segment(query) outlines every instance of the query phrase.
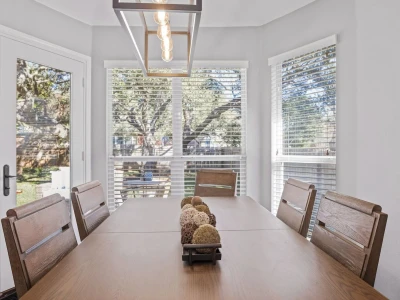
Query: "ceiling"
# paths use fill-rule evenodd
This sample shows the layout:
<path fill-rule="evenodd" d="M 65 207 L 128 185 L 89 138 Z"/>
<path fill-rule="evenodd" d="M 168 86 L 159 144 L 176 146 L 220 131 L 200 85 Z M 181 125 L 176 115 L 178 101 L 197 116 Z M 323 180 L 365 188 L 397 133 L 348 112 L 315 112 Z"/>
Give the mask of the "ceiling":
<path fill-rule="evenodd" d="M 203 0 L 203 10 L 201 22 L 201 27 L 237 27 L 258 26 L 263 25 L 292 12 L 316 0 Z M 87 24 L 94 26 L 118 26 L 119 24 L 112 8 L 112 0 L 106 0 L 34 0 L 40 3 L 64 14 Z M 171 25 L 179 27 L 187 26 L 188 22 L 186 16 L 175 14 L 171 16 Z M 128 17 L 129 23 L 133 26 L 141 26 L 140 19 L 136 13 L 130 12 Z M 170 0 L 169 3 L 183 3 L 187 4 L 189 0 Z"/>

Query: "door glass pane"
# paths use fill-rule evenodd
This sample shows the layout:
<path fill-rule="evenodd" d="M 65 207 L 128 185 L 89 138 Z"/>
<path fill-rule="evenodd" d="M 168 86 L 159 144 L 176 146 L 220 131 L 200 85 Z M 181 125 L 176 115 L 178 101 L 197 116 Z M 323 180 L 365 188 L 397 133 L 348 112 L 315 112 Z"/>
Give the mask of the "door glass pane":
<path fill-rule="evenodd" d="M 22 205 L 40 198 L 57 193 L 69 199 L 70 185 L 70 108 L 71 74 L 66 72 L 21 59 L 17 59 L 17 113 L 16 117 L 17 185 L 17 206 Z"/>

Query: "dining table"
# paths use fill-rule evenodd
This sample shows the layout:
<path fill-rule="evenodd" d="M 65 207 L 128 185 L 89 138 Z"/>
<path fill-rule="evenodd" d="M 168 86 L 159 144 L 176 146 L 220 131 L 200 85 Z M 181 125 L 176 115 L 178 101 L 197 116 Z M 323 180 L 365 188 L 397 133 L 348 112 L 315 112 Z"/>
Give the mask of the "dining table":
<path fill-rule="evenodd" d="M 92 233 L 25 294 L 21 300 L 56 299 L 147 299 L 151 300 L 166 299 L 205 299 L 210 300 L 233 299 L 386 299 L 383 295 L 324 252 L 282 222 L 257 202 L 247 196 L 233 197 L 213 197 L 203 198 L 216 218 L 217 222 L 216 226 L 221 238 L 221 260 L 214 264 L 206 262 L 189 264 L 183 261 L 179 219 L 182 197 L 172 196 L 168 198 L 137 198 L 129 199 L 108 218 Z"/>

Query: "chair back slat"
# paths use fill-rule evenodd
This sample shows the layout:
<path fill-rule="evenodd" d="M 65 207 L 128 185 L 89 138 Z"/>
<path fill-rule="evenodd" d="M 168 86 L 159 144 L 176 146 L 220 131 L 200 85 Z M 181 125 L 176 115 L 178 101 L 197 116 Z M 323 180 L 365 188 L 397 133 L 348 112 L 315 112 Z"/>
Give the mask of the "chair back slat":
<path fill-rule="evenodd" d="M 374 212 L 381 212 L 382 210 L 381 206 L 353 197 L 345 195 L 340 194 L 332 191 L 328 191 L 325 195 L 325 198 L 335 202 L 366 214 L 371 214 Z"/>
<path fill-rule="evenodd" d="M 277 212 L 277 217 L 283 221 L 284 221 L 286 225 L 287 225 L 294 230 L 300 233 L 301 231 L 301 227 L 303 223 L 304 219 L 304 214 L 301 212 L 295 209 L 285 202 L 283 200 L 280 204 L 278 214 Z"/>
<path fill-rule="evenodd" d="M 15 231 L 18 238 L 21 249 L 24 252 L 34 246 L 47 237 L 59 230 L 70 222 L 70 215 L 67 202 L 66 201 L 62 201 L 50 206 L 45 210 L 41 210 L 14 222 Z"/>
<path fill-rule="evenodd" d="M 322 227 L 316 226 L 313 231 L 312 239 L 314 244 L 322 250 L 334 258 L 349 269 L 358 276 L 361 276 L 362 270 L 363 265 L 365 260 L 365 254 L 360 248 L 349 242 L 345 240 L 338 237 Z"/>
<path fill-rule="evenodd" d="M 94 181 L 73 188 L 72 191 L 71 196 L 79 232 L 82 241 L 103 222 L 110 214 L 106 204 L 104 193 L 100 181 Z"/>
<path fill-rule="evenodd" d="M 289 179 L 285 184 L 277 214 L 278 218 L 290 227 L 305 237 L 307 236 L 313 208 L 315 200 L 316 192 L 313 185 L 293 179 Z"/>
<path fill-rule="evenodd" d="M 72 227 L 62 230 L 62 231 L 52 239 L 45 243 L 40 248 L 36 249 L 25 259 L 25 263 L 27 270 L 30 275 L 30 281 L 33 286 L 39 280 L 63 258 L 67 254 L 65 249 L 73 249 L 76 245 L 76 239 L 74 231 Z M 46 264 L 43 264 L 43 257 L 46 257 Z"/>
<path fill-rule="evenodd" d="M 368 283 L 373 286 L 374 284 L 388 215 L 381 212 L 381 206 L 355 198 L 343 195 L 330 191 L 322 198 L 317 216 L 316 224 L 311 238 L 311 242 L 330 255 Z"/>
<path fill-rule="evenodd" d="M 18 297 L 22 297 L 31 287 L 54 267 L 57 263 L 77 246 L 77 242 L 75 236 L 72 226 L 69 207 L 65 199 L 58 194 L 50 196 L 7 211 L 7 217 L 1 220 L 15 285 Z"/>
<path fill-rule="evenodd" d="M 322 222 L 327 226 L 333 228 L 338 232 L 350 238 L 363 246 L 368 247 L 369 245 L 373 229 L 375 218 L 372 216 L 351 208 L 345 206 L 327 199 L 323 199 L 322 198 L 317 216 L 318 220 Z"/>
<path fill-rule="evenodd" d="M 93 181 L 74 188 L 73 187 L 72 191 L 77 193 L 79 200 L 80 207 L 83 214 L 87 214 L 90 211 L 97 209 L 101 205 L 106 202 L 102 187 L 100 181 Z"/>
<path fill-rule="evenodd" d="M 300 187 L 293 184 L 295 183 L 293 179 L 289 179 L 285 184 L 284 190 L 282 195 L 282 199 L 286 201 L 303 210 L 306 210 L 306 207 L 308 203 L 308 200 L 310 196 L 310 190 L 314 188 L 314 187 L 308 184 L 307 184 L 306 188 Z M 298 182 L 296 179 L 296 183 Z"/>
<path fill-rule="evenodd" d="M 233 170 L 219 169 L 202 169 L 197 172 L 196 177 L 195 191 L 194 195 L 202 197 L 230 197 L 235 196 L 236 192 L 236 188 L 237 174 Z"/>
<path fill-rule="evenodd" d="M 92 213 L 86 217 L 86 226 L 89 234 L 95 229 L 106 219 L 110 216 L 109 210 L 108 210 L 107 206 L 103 205 L 97 209 Z"/>
<path fill-rule="evenodd" d="M 60 202 L 61 196 L 58 194 L 53 194 L 36 201 L 31 202 L 25 205 L 24 205 L 11 209 L 7 211 L 7 215 L 14 216 L 19 219 L 21 219 L 33 213 L 49 207 L 54 204 Z"/>

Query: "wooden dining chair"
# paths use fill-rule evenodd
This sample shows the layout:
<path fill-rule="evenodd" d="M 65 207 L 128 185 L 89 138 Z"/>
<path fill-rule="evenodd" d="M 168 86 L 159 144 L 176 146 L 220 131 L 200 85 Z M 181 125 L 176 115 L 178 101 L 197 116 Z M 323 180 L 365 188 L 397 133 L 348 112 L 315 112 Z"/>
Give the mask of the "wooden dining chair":
<path fill-rule="evenodd" d="M 293 179 L 290 178 L 285 184 L 283 192 L 277 213 L 277 218 L 278 218 L 294 230 L 303 236 L 307 237 L 310 222 L 314 205 L 317 190 L 316 192 L 314 185 Z"/>
<path fill-rule="evenodd" d="M 197 172 L 196 176 L 195 191 L 194 196 L 207 197 L 231 197 L 235 196 L 236 190 L 237 173 L 232 170 L 222 169 L 202 169 Z"/>
<path fill-rule="evenodd" d="M 55 194 L 44 198 L 7 211 L 7 217 L 1 220 L 10 262 L 16 290 L 19 298 L 20 298 L 59 262 L 78 245 L 71 222 L 70 207 L 64 198 L 57 194 Z"/>
<path fill-rule="evenodd" d="M 104 220 L 111 215 L 107 206 L 102 187 L 100 181 L 93 181 L 88 183 L 72 188 L 71 196 L 80 237 L 82 241 L 101 224 Z"/>
<path fill-rule="evenodd" d="M 316 224 L 313 231 L 311 242 L 345 266 L 354 273 L 372 286 L 374 285 L 382 245 L 388 216 L 387 214 L 381 212 L 381 207 L 375 204 L 368 202 L 359 199 L 329 191 L 321 200 L 317 217 Z"/>

